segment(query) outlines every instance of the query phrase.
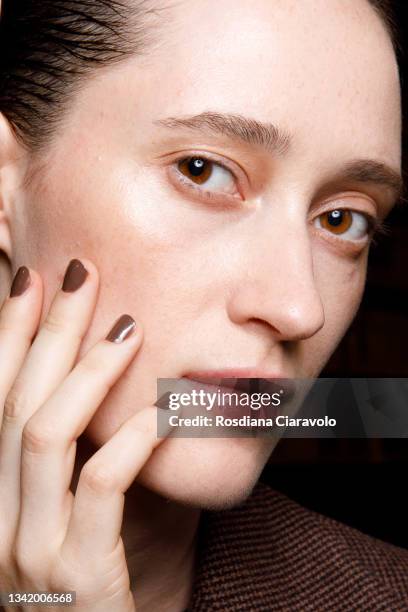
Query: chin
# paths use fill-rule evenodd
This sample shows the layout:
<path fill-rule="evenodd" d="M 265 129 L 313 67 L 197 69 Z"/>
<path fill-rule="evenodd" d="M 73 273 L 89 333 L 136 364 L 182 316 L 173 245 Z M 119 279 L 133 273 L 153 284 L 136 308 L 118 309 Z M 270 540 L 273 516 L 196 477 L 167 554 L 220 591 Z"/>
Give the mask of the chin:
<path fill-rule="evenodd" d="M 143 468 L 136 480 L 140 484 L 152 491 L 166 498 L 184 505 L 211 510 L 227 509 L 240 504 L 250 495 L 277 441 L 271 438 L 168 438 L 158 447 Z"/>

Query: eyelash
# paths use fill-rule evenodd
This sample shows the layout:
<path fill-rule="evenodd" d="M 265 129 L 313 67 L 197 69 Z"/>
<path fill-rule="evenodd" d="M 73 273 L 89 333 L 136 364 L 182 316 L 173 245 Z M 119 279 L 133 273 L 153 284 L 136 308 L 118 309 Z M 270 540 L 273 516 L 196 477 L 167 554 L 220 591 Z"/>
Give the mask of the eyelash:
<path fill-rule="evenodd" d="M 215 192 L 204 189 L 199 187 L 192 182 L 185 178 L 179 177 L 179 181 L 188 188 L 200 194 L 200 196 L 204 196 L 207 199 L 212 201 L 217 200 L 217 196 Z M 223 197 L 228 197 L 226 198 L 234 197 L 234 199 L 238 199 L 233 196 L 229 196 L 226 194 L 219 194 Z M 182 161 L 184 160 L 179 160 Z"/>
<path fill-rule="evenodd" d="M 196 185 L 184 176 L 177 167 L 180 162 L 186 161 L 192 158 L 197 157 L 209 163 L 228 171 L 232 176 L 235 182 L 240 182 L 235 172 L 228 165 L 206 155 L 197 152 L 186 156 L 180 157 L 173 162 L 172 166 L 177 168 L 172 173 L 176 175 L 176 180 L 188 189 L 195 192 L 208 201 L 217 202 L 221 205 L 236 205 L 237 201 L 242 201 L 242 199 L 227 193 L 210 191 Z"/>
<path fill-rule="evenodd" d="M 376 246 L 378 242 L 378 238 L 382 235 L 386 236 L 390 233 L 391 229 L 390 225 L 384 221 L 380 221 L 379 219 L 372 217 L 368 217 L 369 229 L 370 227 L 369 233 L 371 241 L 372 246 Z"/>
<path fill-rule="evenodd" d="M 198 186 L 188 179 L 184 177 L 178 168 L 174 172 L 177 176 L 176 180 L 188 189 L 197 193 L 208 201 L 214 202 L 222 200 L 225 206 L 225 200 L 230 200 L 230 205 L 238 200 L 236 196 L 220 192 L 209 191 Z M 336 207 L 336 210 L 348 210 L 361 214 L 366 218 L 368 225 L 368 230 L 367 234 L 372 244 L 376 245 L 376 238 L 381 235 L 385 235 L 389 233 L 389 226 L 375 217 L 362 211 L 355 210 L 344 207 Z M 198 157 L 209 163 L 219 166 L 231 173 L 232 177 L 236 182 L 239 180 L 233 170 L 225 164 L 204 154 L 198 152 L 195 154 L 193 153 L 187 156 L 180 157 L 174 161 L 172 165 L 177 167 L 180 162 L 186 161 L 194 157 Z M 330 235 L 333 239 L 343 242 L 356 242 Z M 332 209 L 321 211 L 320 215 L 331 210 Z"/>
<path fill-rule="evenodd" d="M 312 223 L 321 216 L 334 210 L 344 211 L 348 211 L 359 214 L 365 217 L 368 226 L 367 231 L 367 235 L 364 240 L 368 239 L 373 246 L 377 244 L 377 239 L 380 235 L 384 235 L 388 234 L 390 229 L 389 225 L 382 221 L 377 217 L 363 211 L 344 206 L 338 206 L 334 207 L 330 207 L 320 211 L 319 214 L 315 215 L 311 221 Z M 364 239 L 356 240 L 347 240 L 329 232 L 326 232 L 333 240 L 345 243 L 349 242 L 356 245 Z"/>

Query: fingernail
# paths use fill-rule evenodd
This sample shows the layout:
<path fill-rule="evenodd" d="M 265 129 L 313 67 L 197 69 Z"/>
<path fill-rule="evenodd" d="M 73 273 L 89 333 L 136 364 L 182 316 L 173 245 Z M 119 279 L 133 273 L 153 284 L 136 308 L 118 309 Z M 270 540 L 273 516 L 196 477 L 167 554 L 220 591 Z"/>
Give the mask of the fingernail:
<path fill-rule="evenodd" d="M 163 410 L 169 410 L 169 401 L 171 393 L 167 392 L 159 398 L 157 400 L 154 405 L 159 408 Z"/>
<path fill-rule="evenodd" d="M 131 335 L 136 327 L 136 323 L 132 317 L 126 314 L 124 314 L 118 319 L 109 333 L 106 337 L 106 340 L 116 343 L 121 343 Z"/>
<path fill-rule="evenodd" d="M 73 292 L 80 288 L 83 284 L 85 280 L 88 275 L 88 272 L 81 262 L 77 259 L 73 259 L 69 264 L 66 271 L 63 282 L 62 290 L 69 293 Z"/>
<path fill-rule="evenodd" d="M 10 291 L 10 297 L 14 297 L 22 295 L 28 288 L 31 283 L 31 279 L 29 269 L 25 266 L 23 266 L 18 269 L 13 281 Z"/>

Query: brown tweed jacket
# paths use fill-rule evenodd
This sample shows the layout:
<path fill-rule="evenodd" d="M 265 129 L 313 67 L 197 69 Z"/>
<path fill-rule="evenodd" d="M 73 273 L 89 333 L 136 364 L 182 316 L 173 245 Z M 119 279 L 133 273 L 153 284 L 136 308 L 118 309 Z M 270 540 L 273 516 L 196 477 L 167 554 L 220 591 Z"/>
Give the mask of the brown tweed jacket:
<path fill-rule="evenodd" d="M 284 611 L 290 612 L 408 612 L 408 551 L 374 538 L 329 518 L 304 508 L 259 481 L 248 499 L 241 505 L 229 510 L 203 513 L 200 528 L 195 583 L 188 612 L 262 612 Z"/>

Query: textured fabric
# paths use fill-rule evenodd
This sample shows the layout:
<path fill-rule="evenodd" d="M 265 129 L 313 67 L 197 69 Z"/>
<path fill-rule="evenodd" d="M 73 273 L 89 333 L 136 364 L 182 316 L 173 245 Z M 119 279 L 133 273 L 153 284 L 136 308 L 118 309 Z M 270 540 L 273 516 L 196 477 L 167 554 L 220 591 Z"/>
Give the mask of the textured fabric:
<path fill-rule="evenodd" d="M 324 612 L 408 612 L 408 551 L 371 537 L 343 524 L 305 508 L 260 481 L 248 499 L 241 505 L 229 510 L 203 513 L 200 525 L 194 589 L 188 610 L 192 612 L 278 611 L 293 612 L 319 611 Z"/>

